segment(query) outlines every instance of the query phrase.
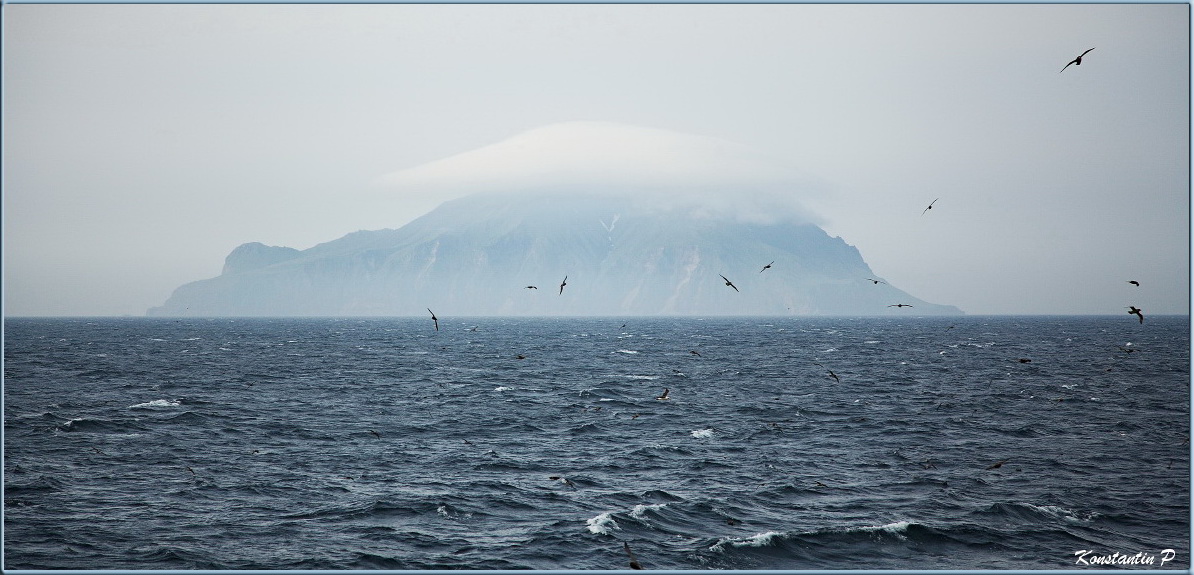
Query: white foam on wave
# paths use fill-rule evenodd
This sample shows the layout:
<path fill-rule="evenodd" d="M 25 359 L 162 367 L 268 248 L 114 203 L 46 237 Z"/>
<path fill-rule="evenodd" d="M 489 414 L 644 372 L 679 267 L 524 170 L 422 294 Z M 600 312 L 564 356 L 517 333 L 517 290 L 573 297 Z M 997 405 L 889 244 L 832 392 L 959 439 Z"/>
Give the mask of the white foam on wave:
<path fill-rule="evenodd" d="M 660 379 L 660 376 L 636 375 L 625 375 L 624 377 L 629 379 L 640 380 L 655 380 Z"/>
<path fill-rule="evenodd" d="M 714 432 L 712 428 L 696 430 L 691 431 L 691 436 L 695 438 L 707 438 L 712 437 Z"/>
<path fill-rule="evenodd" d="M 913 524 L 907 521 L 900 521 L 882 525 L 866 526 L 855 529 L 860 532 L 885 532 L 895 536 L 900 539 L 905 539 L 904 533 Z"/>
<path fill-rule="evenodd" d="M 726 545 L 737 547 L 762 547 L 770 544 L 775 538 L 783 536 L 783 532 L 769 531 L 744 538 L 736 538 L 732 537 L 719 539 L 718 542 L 710 547 L 710 551 L 723 552 Z"/>
<path fill-rule="evenodd" d="M 507 391 L 511 389 L 510 387 L 504 386 L 500 386 L 496 388 L 492 391 L 498 392 Z"/>
<path fill-rule="evenodd" d="M 1093 512 L 1082 514 L 1070 509 L 1059 506 L 1051 505 L 1038 506 L 1031 504 L 1023 504 L 1040 513 L 1072 523 L 1088 523 L 1099 514 Z"/>
<path fill-rule="evenodd" d="M 612 516 L 612 512 L 607 512 L 596 516 L 587 520 L 588 529 L 591 533 L 599 535 L 607 535 L 616 529 L 621 529 Z"/>
<path fill-rule="evenodd" d="M 130 409 L 142 409 L 165 408 L 176 407 L 180 405 L 179 400 L 158 399 L 129 406 Z"/>
<path fill-rule="evenodd" d="M 639 519 L 648 511 L 661 509 L 667 505 L 667 503 L 661 503 L 657 504 L 640 504 L 635 506 L 630 512 L 630 516 Z"/>

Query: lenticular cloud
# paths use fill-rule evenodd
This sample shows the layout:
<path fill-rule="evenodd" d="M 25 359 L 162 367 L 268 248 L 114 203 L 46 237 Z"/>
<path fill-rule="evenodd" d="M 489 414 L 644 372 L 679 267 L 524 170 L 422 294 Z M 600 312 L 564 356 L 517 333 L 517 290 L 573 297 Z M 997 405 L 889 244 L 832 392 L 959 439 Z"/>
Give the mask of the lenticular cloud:
<path fill-rule="evenodd" d="M 567 122 L 540 127 L 487 146 L 382 176 L 376 182 L 399 193 L 438 195 L 447 198 L 486 192 L 554 191 L 561 193 L 597 193 L 635 196 L 639 201 L 660 208 L 699 211 L 722 215 L 730 213 L 744 219 L 800 214 L 802 219 L 815 220 L 799 204 L 799 198 L 822 187 L 813 177 L 750 147 L 716 138 L 607 122 Z"/>

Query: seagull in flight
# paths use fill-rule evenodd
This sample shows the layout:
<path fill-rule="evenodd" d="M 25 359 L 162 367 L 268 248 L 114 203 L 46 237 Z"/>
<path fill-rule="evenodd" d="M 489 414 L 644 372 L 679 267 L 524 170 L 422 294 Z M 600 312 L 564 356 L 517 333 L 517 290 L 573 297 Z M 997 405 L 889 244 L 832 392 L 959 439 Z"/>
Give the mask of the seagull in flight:
<path fill-rule="evenodd" d="M 669 389 L 665 388 L 663 392 L 660 396 L 659 396 L 654 399 L 661 400 L 666 400 L 670 399 L 669 396 Z"/>
<path fill-rule="evenodd" d="M 886 307 L 896 307 L 900 308 L 905 307 L 914 307 L 913 305 L 909 304 L 905 304 L 899 303 L 901 304 L 891 304 Z"/>
<path fill-rule="evenodd" d="M 1138 281 L 1134 280 L 1128 280 L 1127 284 L 1128 283 L 1132 284 L 1138 287 L 1140 286 L 1140 283 Z"/>
<path fill-rule="evenodd" d="M 877 285 L 881 283 L 887 283 L 880 280 L 875 279 L 871 278 L 865 278 L 869 281 L 871 281 L 876 285 Z"/>
<path fill-rule="evenodd" d="M 432 311 L 428 308 L 429 313 L 431 313 L 431 317 L 434 323 L 436 332 L 437 331 L 439 331 L 438 319 Z"/>
<path fill-rule="evenodd" d="M 764 266 L 763 267 L 760 271 L 759 273 L 761 273 L 766 270 L 772 267 L 772 264 L 774 264 L 774 261 L 772 261 L 772 262 Z"/>
<path fill-rule="evenodd" d="M 833 378 L 836 382 L 840 383 L 840 379 L 839 376 L 825 366 L 819 363 L 813 362 L 817 365 L 823 368 L 825 368 L 829 376 Z"/>
<path fill-rule="evenodd" d="M 369 432 L 370 433 L 379 439 L 381 439 L 381 437 L 379 433 L 374 430 L 368 430 Z"/>
<path fill-rule="evenodd" d="M 1073 60 L 1066 64 L 1063 68 L 1059 73 L 1063 72 L 1070 64 L 1077 65 L 1081 65 L 1083 56 L 1084 56 L 1089 52 L 1096 48 L 1090 48 L 1085 51 L 1080 55 Z"/>
<path fill-rule="evenodd" d="M 1137 315 L 1139 318 L 1139 322 L 1142 324 L 1144 320 L 1144 317 L 1141 309 L 1134 306 L 1129 306 L 1129 311 L 1127 313 Z"/>
<path fill-rule="evenodd" d="M 531 285 L 529 285 L 524 288 L 526 289 L 538 289 L 537 286 Z"/>
<path fill-rule="evenodd" d="M 932 209 L 933 204 L 936 204 L 934 203 L 940 199 L 938 198 L 937 198 L 930 203 L 928 207 L 927 207 L 922 211 L 922 215 L 923 215 L 928 211 Z"/>
<path fill-rule="evenodd" d="M 566 281 L 568 276 L 566 275 L 559 287 L 559 294 L 562 295 L 563 290 L 566 285 L 567 285 Z"/>
<path fill-rule="evenodd" d="M 729 287 L 732 287 L 736 292 L 740 292 L 740 290 L 727 278 L 723 275 L 719 274 L 721 278 L 725 281 L 725 285 Z"/>

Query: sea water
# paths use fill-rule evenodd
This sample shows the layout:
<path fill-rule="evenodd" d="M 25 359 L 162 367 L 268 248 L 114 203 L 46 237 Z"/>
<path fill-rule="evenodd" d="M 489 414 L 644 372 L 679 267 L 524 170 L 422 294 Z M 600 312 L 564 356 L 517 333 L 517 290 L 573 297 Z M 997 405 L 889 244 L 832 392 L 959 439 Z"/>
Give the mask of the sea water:
<path fill-rule="evenodd" d="M 437 332 L 429 319 L 6 319 L 4 333 L 4 567 L 12 569 L 628 569 L 624 541 L 647 569 L 1087 569 L 1095 566 L 1190 569 L 1190 325 L 1188 317 L 1004 317 L 902 318 L 453 318 L 443 314 Z"/>

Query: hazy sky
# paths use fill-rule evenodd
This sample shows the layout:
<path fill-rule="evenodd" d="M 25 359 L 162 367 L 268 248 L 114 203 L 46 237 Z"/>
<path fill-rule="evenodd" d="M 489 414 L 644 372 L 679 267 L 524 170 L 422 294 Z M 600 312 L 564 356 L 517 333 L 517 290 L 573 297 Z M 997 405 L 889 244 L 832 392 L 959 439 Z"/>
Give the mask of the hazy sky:
<path fill-rule="evenodd" d="M 1189 8 L 1188 4 L 926 5 L 5 5 L 3 9 L 3 246 L 5 315 L 142 315 L 185 282 L 217 276 L 229 251 L 251 240 L 303 249 L 361 229 L 396 228 L 433 208 L 452 192 L 386 184 L 383 176 L 496 143 L 541 126 L 572 121 L 612 122 L 723 139 L 755 149 L 818 178 L 825 190 L 801 199 L 828 232 L 857 247 L 876 274 L 915 296 L 974 314 L 1123 313 L 1133 304 L 1150 313 L 1188 313 L 1190 298 Z M 1091 46 L 1081 66 L 1061 67 Z"/>

